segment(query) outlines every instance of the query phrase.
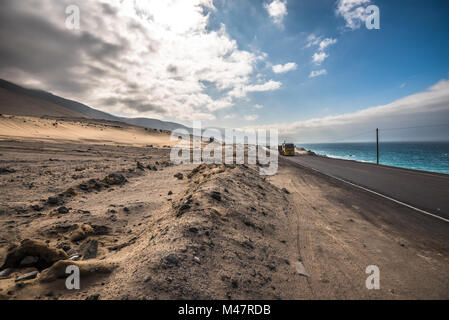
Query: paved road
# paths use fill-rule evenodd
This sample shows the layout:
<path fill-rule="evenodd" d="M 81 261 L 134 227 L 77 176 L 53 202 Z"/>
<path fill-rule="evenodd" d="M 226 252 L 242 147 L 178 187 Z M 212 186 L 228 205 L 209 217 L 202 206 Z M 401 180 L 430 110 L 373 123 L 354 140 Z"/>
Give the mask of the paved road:
<path fill-rule="evenodd" d="M 351 182 L 413 206 L 449 220 L 449 175 L 437 174 L 376 165 L 372 164 L 307 155 L 300 155 L 295 157 L 285 158 L 306 167 L 311 168 L 332 176 Z"/>

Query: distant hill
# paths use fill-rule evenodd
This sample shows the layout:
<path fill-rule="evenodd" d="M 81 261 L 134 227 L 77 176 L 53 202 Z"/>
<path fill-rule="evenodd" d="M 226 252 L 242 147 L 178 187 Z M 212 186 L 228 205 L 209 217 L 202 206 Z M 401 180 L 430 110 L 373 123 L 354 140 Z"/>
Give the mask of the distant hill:
<path fill-rule="evenodd" d="M 133 125 L 155 129 L 172 131 L 177 128 L 190 129 L 180 124 L 148 118 L 130 118 L 118 117 L 95 109 L 78 102 L 60 97 L 44 91 L 24 88 L 8 81 L 0 79 L 0 113 L 14 115 L 39 117 L 44 116 L 71 117 L 80 118 L 80 117 L 122 122 Z"/>

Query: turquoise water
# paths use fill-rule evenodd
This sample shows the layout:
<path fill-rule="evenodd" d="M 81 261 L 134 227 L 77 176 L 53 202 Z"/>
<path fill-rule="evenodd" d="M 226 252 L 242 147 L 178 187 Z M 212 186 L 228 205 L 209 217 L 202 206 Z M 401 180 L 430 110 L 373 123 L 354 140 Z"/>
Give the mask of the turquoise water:
<path fill-rule="evenodd" d="M 380 144 L 380 164 L 411 169 L 421 170 L 449 174 L 449 142 L 386 142 Z M 311 150 L 318 154 L 336 158 L 376 163 L 376 143 L 334 143 L 330 144 L 301 144 L 296 147 L 303 147 L 308 150 Z"/>

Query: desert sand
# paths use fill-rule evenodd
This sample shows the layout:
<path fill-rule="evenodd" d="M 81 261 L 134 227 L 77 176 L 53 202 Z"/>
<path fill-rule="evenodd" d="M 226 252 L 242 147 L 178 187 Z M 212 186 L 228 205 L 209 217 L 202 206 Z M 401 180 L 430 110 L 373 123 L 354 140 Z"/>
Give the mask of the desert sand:
<path fill-rule="evenodd" d="M 449 297 L 449 227 L 430 220 L 398 220 L 395 211 L 407 210 L 293 165 L 281 159 L 279 172 L 271 177 L 260 176 L 256 165 L 173 165 L 169 158 L 171 144 L 168 133 L 120 124 L 84 119 L 45 119 L 2 115 L 0 125 L 0 299 L 322 299 L 421 299 Z M 366 290 L 366 266 L 375 264 L 381 268 L 381 290 Z M 65 268 L 75 264 L 81 269 L 81 290 L 67 290 Z M 436 232 L 429 236 L 426 226 L 430 226 Z"/>
<path fill-rule="evenodd" d="M 81 118 L 66 118 L 48 117 L 44 116 L 40 118 L 34 117 L 22 116 L 2 115 L 0 118 L 0 139 L 14 139 L 30 141 L 49 142 L 95 144 L 140 146 L 142 147 L 150 145 L 159 146 L 166 146 L 175 145 L 176 141 L 170 141 L 170 132 L 166 131 L 133 126 L 119 122 L 114 122 Z"/>

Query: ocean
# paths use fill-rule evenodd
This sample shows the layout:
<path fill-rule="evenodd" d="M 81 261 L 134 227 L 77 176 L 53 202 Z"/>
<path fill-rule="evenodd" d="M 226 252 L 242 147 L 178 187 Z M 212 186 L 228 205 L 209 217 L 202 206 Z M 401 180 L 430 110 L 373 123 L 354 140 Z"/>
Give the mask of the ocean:
<path fill-rule="evenodd" d="M 384 142 L 379 144 L 380 154 L 380 164 L 397 167 L 434 172 L 449 174 L 449 142 Z M 329 157 L 366 162 L 376 163 L 376 143 L 322 143 L 318 144 L 298 144 L 297 147 L 302 147 L 321 155 L 325 155 Z"/>

